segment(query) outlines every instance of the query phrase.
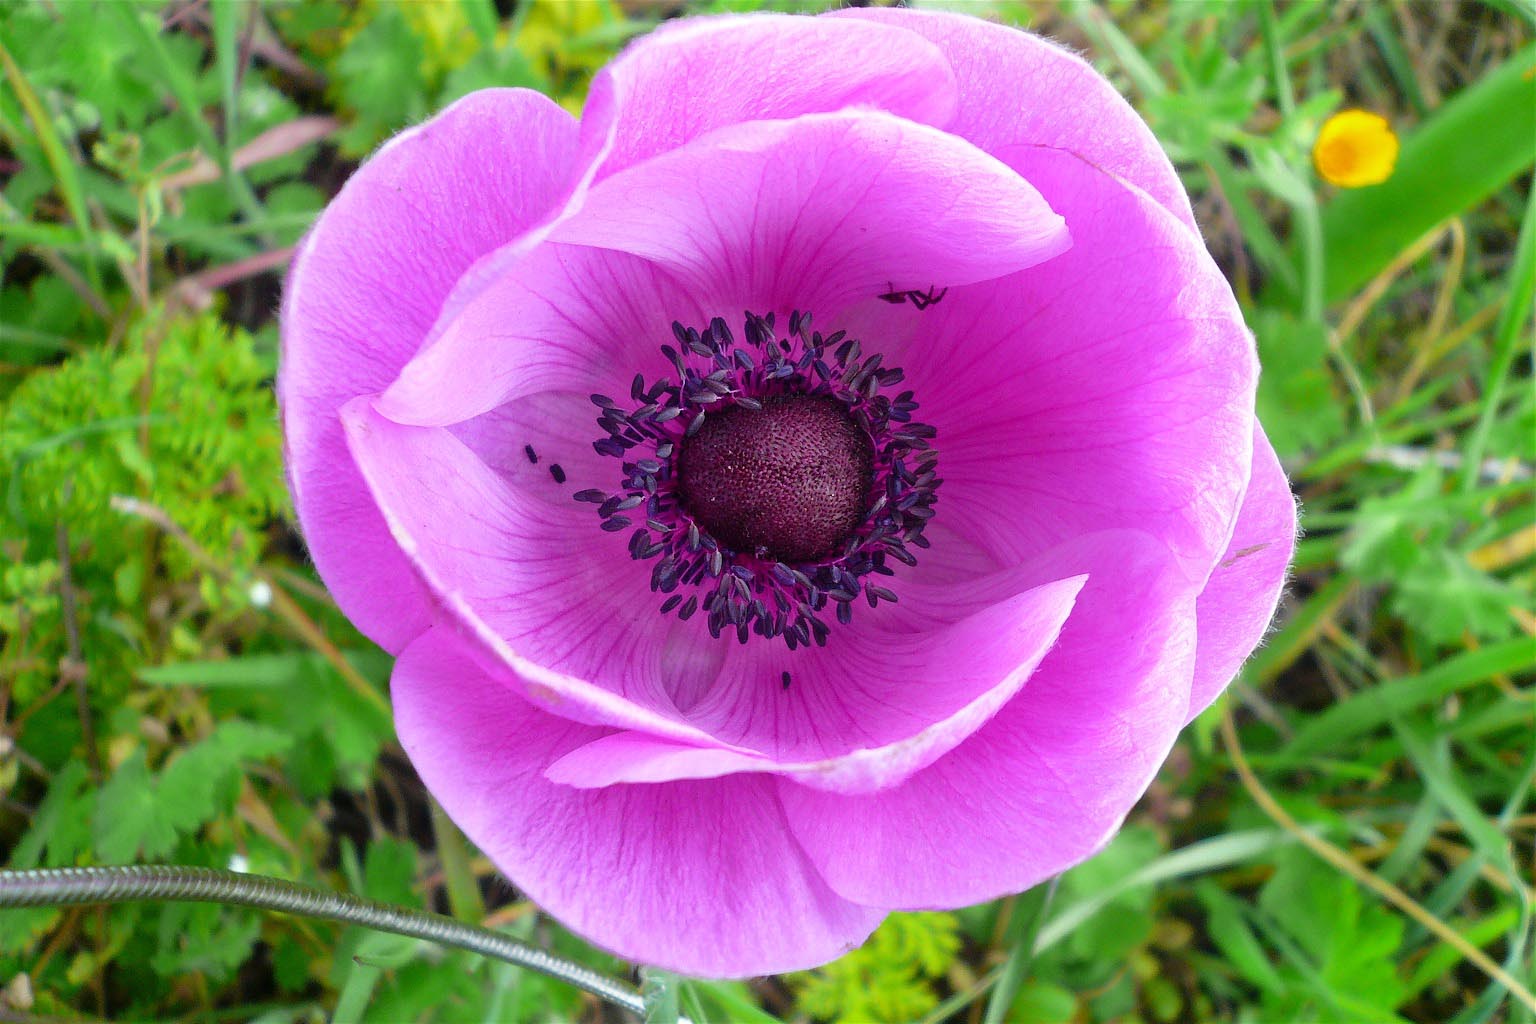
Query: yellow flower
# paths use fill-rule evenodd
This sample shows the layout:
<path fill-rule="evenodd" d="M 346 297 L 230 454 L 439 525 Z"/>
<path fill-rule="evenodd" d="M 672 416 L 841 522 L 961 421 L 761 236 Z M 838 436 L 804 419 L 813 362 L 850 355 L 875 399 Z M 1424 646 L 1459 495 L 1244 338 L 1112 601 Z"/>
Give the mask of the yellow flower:
<path fill-rule="evenodd" d="M 1334 114 L 1322 126 L 1312 151 L 1314 164 L 1319 174 L 1331 184 L 1350 188 L 1378 184 L 1384 181 L 1391 175 L 1399 150 L 1399 141 L 1384 117 L 1363 110 L 1351 109 Z"/>

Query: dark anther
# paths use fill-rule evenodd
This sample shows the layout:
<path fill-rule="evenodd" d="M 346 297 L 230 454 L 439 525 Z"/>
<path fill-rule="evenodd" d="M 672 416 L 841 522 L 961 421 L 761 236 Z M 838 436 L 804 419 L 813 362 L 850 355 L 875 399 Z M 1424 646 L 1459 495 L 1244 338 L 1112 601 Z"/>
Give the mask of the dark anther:
<path fill-rule="evenodd" d="M 745 314 L 742 343 L 722 317 L 712 318 L 702 330 L 673 323 L 676 347 L 661 345 L 662 356 L 676 376 L 647 383 L 641 373 L 629 385 L 630 412 L 605 395 L 591 395 L 603 433 L 592 449 L 620 461 L 619 486 L 612 492 L 583 489 L 574 498 L 596 505 L 603 531 L 618 533 L 632 529 L 631 511 L 643 521 L 630 532 L 627 552 L 637 560 L 657 559 L 651 571 L 651 589 L 665 595 L 660 609 L 686 621 L 699 611 L 711 636 L 780 638 L 790 650 L 828 643 L 832 619 L 846 626 L 861 593 L 872 607 L 897 600 L 895 591 L 872 580 L 895 573 L 892 564 L 915 564 L 914 550 L 928 547 L 923 531 L 934 513 L 938 479 L 933 428 L 912 420 L 917 407 L 910 390 L 891 398 L 880 391 L 901 381 L 901 370 L 883 367 L 879 352 L 859 363 L 865 349 L 841 330 L 827 336 L 812 330 L 810 314 L 796 311 L 788 318 L 788 335 L 779 337 L 773 315 Z M 925 308 L 944 296 L 932 287 L 926 292 L 892 292 L 880 298 Z M 563 483 L 563 469 L 551 463 L 551 474 Z"/>

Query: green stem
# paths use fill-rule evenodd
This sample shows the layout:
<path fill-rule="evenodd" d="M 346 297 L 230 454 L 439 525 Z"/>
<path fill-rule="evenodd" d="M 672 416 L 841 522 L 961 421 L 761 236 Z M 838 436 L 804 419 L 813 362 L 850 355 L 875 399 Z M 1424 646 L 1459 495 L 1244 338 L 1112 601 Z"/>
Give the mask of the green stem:
<path fill-rule="evenodd" d="M 434 798 L 430 801 L 432 826 L 437 854 L 443 870 L 449 904 L 455 919 L 472 924 L 485 918 L 485 909 L 481 896 L 478 882 L 473 873 L 469 853 L 462 835 Z"/>
<path fill-rule="evenodd" d="M 195 84 L 183 66 L 171 57 L 160 37 L 161 26 L 157 17 L 133 5 L 117 5 L 113 9 L 143 52 L 151 56 L 150 62 L 176 101 L 177 111 L 193 131 L 203 149 L 219 166 L 231 197 L 249 223 L 259 225 L 265 221 L 266 215 L 259 198 L 249 183 L 233 166 L 230 144 L 221 143 L 201 114 Z M 257 236 L 268 249 L 276 246 L 276 239 L 269 232 L 257 230 Z M 155 29 L 151 30 L 144 20 L 149 17 L 156 17 Z"/>
<path fill-rule="evenodd" d="M 1056 890 L 1059 879 L 1053 879 L 1017 897 L 1007 929 L 1007 936 L 1010 952 L 991 994 L 983 1024 L 1005 1024 L 1013 1002 L 1027 976 L 1035 955 L 1038 937 Z"/>
<path fill-rule="evenodd" d="M 422 939 L 466 950 L 542 973 L 572 985 L 638 1015 L 646 1011 L 644 1000 L 628 986 L 494 931 L 458 922 L 442 915 L 406 909 L 269 877 L 201 868 L 170 866 L 128 866 L 0 871 L 0 908 L 115 903 L 155 900 L 219 903 L 342 922 Z"/>
<path fill-rule="evenodd" d="M 1321 323 L 1326 306 L 1325 293 L 1326 254 L 1320 212 L 1314 195 L 1307 190 L 1292 203 L 1302 244 L 1303 316 L 1308 322 Z"/>
<path fill-rule="evenodd" d="M 1277 100 L 1283 117 L 1288 121 L 1295 110 L 1294 92 L 1285 61 L 1273 0 L 1265 0 L 1259 6 L 1261 33 L 1275 88 Z"/>
<path fill-rule="evenodd" d="M 1520 340 L 1536 294 L 1536 192 L 1527 202 L 1516 247 L 1516 257 L 1510 273 L 1507 296 L 1495 328 L 1493 358 L 1483 392 L 1481 413 L 1466 445 L 1460 485 L 1462 492 L 1469 492 L 1476 486 L 1490 435 L 1508 378 L 1520 347 Z"/>
<path fill-rule="evenodd" d="M 645 1005 L 644 1024 L 680 1024 L 680 982 L 677 976 L 665 971 L 652 968 L 643 968 L 642 973 L 641 995 Z"/>

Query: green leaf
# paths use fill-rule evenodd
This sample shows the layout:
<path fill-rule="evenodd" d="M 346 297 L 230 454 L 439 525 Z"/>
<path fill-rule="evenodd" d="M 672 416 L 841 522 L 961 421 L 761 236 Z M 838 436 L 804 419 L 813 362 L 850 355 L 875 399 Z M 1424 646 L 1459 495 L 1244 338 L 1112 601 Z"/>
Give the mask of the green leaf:
<path fill-rule="evenodd" d="M 1386 1018 L 1401 999 L 1404 984 L 1395 971 L 1393 956 L 1402 940 L 1403 920 L 1374 901 L 1366 903 L 1354 882 L 1340 875 L 1307 851 L 1294 848 L 1279 853 L 1276 872 L 1260 892 L 1259 904 L 1315 959 L 1323 982 L 1344 1001 L 1378 1008 Z"/>
<path fill-rule="evenodd" d="M 219 724 L 210 736 L 173 757 L 162 773 L 156 791 L 165 818 L 181 835 L 193 832 L 204 823 L 233 809 L 238 793 L 243 763 L 268 757 L 285 751 L 291 743 L 291 738 L 271 728 L 238 721 L 230 721 Z"/>
<path fill-rule="evenodd" d="M 87 210 L 79 175 L 75 163 L 64 147 L 52 120 L 22 69 L 2 42 L 0 42 L 0 66 L 26 112 L 66 206 L 88 256 L 93 256 L 95 251 L 94 232 Z M 100 283 L 94 258 L 87 261 L 87 272 L 92 284 L 99 289 Z"/>
<path fill-rule="evenodd" d="M 218 983 L 231 977 L 236 969 L 249 958 L 261 932 L 262 918 L 259 913 L 248 909 L 214 904 L 172 903 L 159 907 L 158 945 L 149 965 L 164 978 L 192 972 L 207 981 Z"/>
<path fill-rule="evenodd" d="M 1478 421 L 1467 437 L 1461 483 L 1463 491 L 1471 491 L 1481 475 L 1484 455 L 1501 403 L 1510 371 L 1521 349 L 1529 347 L 1529 321 L 1533 303 L 1536 299 L 1536 192 L 1527 197 L 1525 211 L 1516 244 L 1516 256 L 1507 276 L 1508 286 L 1495 330 L 1493 355 L 1483 389 L 1481 410 Z"/>
<path fill-rule="evenodd" d="M 222 722 L 207 738 L 175 755 L 157 780 L 150 773 L 142 749 L 125 760 L 98 794 L 92 830 L 99 859 L 108 863 L 125 863 L 139 858 L 152 859 L 171 853 L 181 835 L 191 834 L 212 819 L 231 810 L 238 795 L 242 763 L 282 752 L 291 742 L 289 737 L 272 729 L 239 721 Z"/>
<path fill-rule="evenodd" d="M 161 809 L 143 751 L 139 749 L 122 763 L 98 793 L 93 828 L 97 856 L 104 863 L 129 863 L 140 858 L 153 859 L 169 853 L 175 847 L 177 832 Z"/>
<path fill-rule="evenodd" d="M 89 848 L 89 808 L 91 794 L 86 789 L 88 774 L 86 766 L 78 760 L 72 760 L 51 780 L 46 796 L 33 814 L 30 826 L 11 852 L 8 867 L 17 870 L 34 868 L 44 864 L 51 867 L 74 865 L 78 855 Z"/>
<path fill-rule="evenodd" d="M 1484 640 L 1503 640 L 1518 628 L 1508 609 L 1522 606 L 1529 600 L 1516 589 L 1473 567 L 1462 552 L 1436 545 L 1420 547 L 1413 564 L 1395 580 L 1391 602 L 1394 612 L 1416 632 L 1435 644 L 1446 647 L 1460 646 L 1468 633 Z"/>
<path fill-rule="evenodd" d="M 1121 889 L 1107 904 L 1110 913 L 1098 914 L 1084 920 L 1067 940 L 1067 949 L 1078 959 L 1108 964 L 1121 959 L 1147 941 L 1153 925 L 1151 907 L 1153 894 L 1147 887 Z M 1132 826 L 1123 830 L 1096 856 L 1068 872 L 1061 880 L 1062 902 L 1082 900 L 1106 891 L 1155 862 L 1164 851 L 1162 842 L 1150 828 Z"/>
<path fill-rule="evenodd" d="M 350 41 L 335 63 L 335 89 L 342 102 L 357 113 L 356 123 L 342 136 L 343 149 L 352 154 L 364 154 L 388 135 L 421 118 L 427 113 L 426 83 L 421 70 L 425 55 L 422 43 L 412 31 L 399 5 L 384 4 L 374 7 L 370 18 Z"/>
<path fill-rule="evenodd" d="M 1230 833 L 1202 840 L 1158 857 L 1137 870 L 1111 879 L 1099 889 L 1090 892 L 1075 902 L 1061 900 L 1062 906 L 1042 928 L 1037 943 L 1037 952 L 1043 951 L 1071 937 L 1083 924 L 1126 892 L 1168 880 L 1197 875 L 1257 859 L 1271 852 L 1277 844 L 1290 841 L 1289 837 L 1277 830 L 1253 830 Z"/>
<path fill-rule="evenodd" d="M 1036 940 L 1057 888 L 1055 879 L 1037 886 L 1014 899 L 1012 916 L 1008 922 L 1005 940 L 1009 947 L 1008 958 L 990 996 L 983 1024 L 1003 1024 L 1013 1007 L 1018 989 L 1027 976 L 1035 955 Z"/>
<path fill-rule="evenodd" d="M 181 662 L 141 667 L 135 675 L 142 682 L 156 686 L 253 687 L 285 687 L 300 683 L 319 656 L 304 652 L 293 652 L 284 654 L 254 655 L 215 661 Z"/>
<path fill-rule="evenodd" d="M 1257 310 L 1249 317 L 1257 339 L 1262 368 L 1256 401 L 1258 414 L 1276 450 L 1283 456 L 1323 449 L 1342 436 L 1346 425 L 1344 415 L 1345 404 L 1330 369 L 1327 330 L 1319 323 L 1294 317 L 1280 310 L 1266 308 Z"/>
<path fill-rule="evenodd" d="M 1196 893 L 1207 911 L 1206 929 L 1227 963 L 1238 971 L 1243 978 L 1265 993 L 1280 993 L 1287 985 L 1272 964 L 1262 945 L 1245 919 L 1243 905 L 1219 886 L 1202 881 L 1196 888 Z"/>
<path fill-rule="evenodd" d="M 364 895 L 377 901 L 417 908 L 422 907 L 422 898 L 415 888 L 418 852 L 413 843 L 381 836 L 368 844 L 364 860 Z"/>
<path fill-rule="evenodd" d="M 1076 1019 L 1079 1000 L 1072 991 L 1048 980 L 1035 978 L 1027 980 L 1020 988 L 1017 996 L 1012 1002 L 1007 1019 L 1014 1024 L 1059 1024 Z"/>

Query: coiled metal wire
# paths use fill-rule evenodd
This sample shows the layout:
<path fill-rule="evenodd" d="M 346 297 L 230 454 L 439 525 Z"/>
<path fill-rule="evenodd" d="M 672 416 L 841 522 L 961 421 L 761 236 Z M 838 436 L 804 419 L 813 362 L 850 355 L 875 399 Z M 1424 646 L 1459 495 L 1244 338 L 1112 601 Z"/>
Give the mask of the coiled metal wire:
<path fill-rule="evenodd" d="M 641 996 L 624 984 L 499 933 L 434 913 L 411 910 L 271 877 L 195 867 L 163 866 L 120 866 L 0 871 L 0 908 L 132 902 L 145 900 L 206 902 L 236 905 L 352 924 L 426 940 L 474 952 L 548 975 L 637 1014 L 645 1011 Z"/>

